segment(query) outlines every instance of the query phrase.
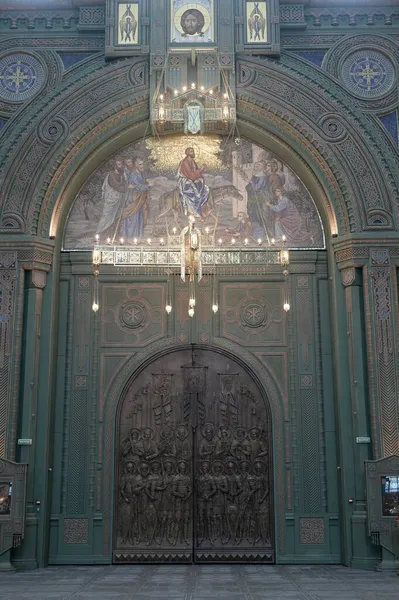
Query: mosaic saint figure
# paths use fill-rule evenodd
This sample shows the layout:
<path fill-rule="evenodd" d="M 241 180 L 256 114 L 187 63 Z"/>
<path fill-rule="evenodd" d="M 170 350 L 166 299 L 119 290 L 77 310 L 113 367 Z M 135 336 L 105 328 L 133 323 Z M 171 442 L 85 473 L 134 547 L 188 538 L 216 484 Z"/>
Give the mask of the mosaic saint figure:
<path fill-rule="evenodd" d="M 151 184 L 146 181 L 144 175 L 144 164 L 141 158 L 134 159 L 128 158 L 123 162 L 116 159 L 114 170 L 105 177 L 102 190 L 103 212 L 96 232 L 103 237 L 110 237 L 113 241 L 120 235 L 128 239 L 143 238 L 145 225 L 148 215 L 148 192 Z"/>
<path fill-rule="evenodd" d="M 247 213 L 252 225 L 252 235 L 255 239 L 259 238 L 263 239 L 265 235 L 266 229 L 264 211 L 263 211 L 268 195 L 268 177 L 265 170 L 265 166 L 263 162 L 259 161 L 254 164 L 252 177 L 246 186 L 247 198 Z"/>
<path fill-rule="evenodd" d="M 178 179 L 179 197 L 185 215 L 192 215 L 198 218 L 202 217 L 202 210 L 205 204 L 209 201 L 210 193 L 210 189 L 205 183 L 203 174 L 203 170 L 199 168 L 195 160 L 195 150 L 191 147 L 185 150 L 185 157 L 181 162 L 178 169 Z"/>
<path fill-rule="evenodd" d="M 146 180 L 144 174 L 144 164 L 141 158 L 134 159 L 128 158 L 125 161 L 125 168 L 124 175 L 127 186 L 127 192 L 125 206 L 121 218 L 120 234 L 126 239 L 143 238 L 145 224 L 147 220 L 149 207 L 148 200 L 150 185 Z"/>
<path fill-rule="evenodd" d="M 259 7 L 259 3 L 255 2 L 254 10 L 252 10 L 248 20 L 248 24 L 250 33 L 250 39 L 254 41 L 261 41 L 265 39 L 265 34 L 266 20 L 262 12 Z"/>
<path fill-rule="evenodd" d="M 275 190 L 275 195 L 277 199 L 277 204 L 266 203 L 267 205 L 273 213 L 275 226 L 275 235 L 279 238 L 285 236 L 288 242 L 292 244 L 309 240 L 309 244 L 311 244 L 311 237 L 308 231 L 305 230 L 301 216 L 298 209 L 285 193 L 284 187 L 277 187 Z"/>
<path fill-rule="evenodd" d="M 135 41 L 137 26 L 137 21 L 134 15 L 131 10 L 131 4 L 128 4 L 126 10 L 123 14 L 119 22 L 121 41 L 125 43 L 129 42 L 133 43 Z"/>
<path fill-rule="evenodd" d="M 97 228 L 97 233 L 104 237 L 115 237 L 116 233 L 116 229 L 114 225 L 118 219 L 119 215 L 123 209 L 127 190 L 127 186 L 124 174 L 124 165 L 122 160 L 116 159 L 114 164 L 114 168 L 105 178 L 102 188 L 102 198 L 103 210 L 101 218 Z"/>

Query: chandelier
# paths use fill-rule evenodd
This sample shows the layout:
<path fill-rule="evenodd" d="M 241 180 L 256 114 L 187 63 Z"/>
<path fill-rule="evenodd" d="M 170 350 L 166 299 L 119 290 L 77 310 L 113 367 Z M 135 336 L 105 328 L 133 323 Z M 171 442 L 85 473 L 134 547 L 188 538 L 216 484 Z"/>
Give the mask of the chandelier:
<path fill-rule="evenodd" d="M 178 273 L 182 281 L 188 283 L 188 316 L 194 317 L 197 303 L 196 292 L 197 285 L 206 274 L 211 278 L 212 296 L 211 310 L 216 314 L 219 309 L 219 304 L 216 281 L 217 272 L 240 268 L 256 266 L 267 272 L 276 273 L 280 272 L 284 277 L 283 292 L 283 309 L 286 313 L 290 310 L 288 278 L 289 278 L 290 253 L 286 243 L 286 238 L 263 240 L 259 238 L 256 246 L 251 246 L 249 239 L 244 239 L 242 246 L 234 236 L 216 239 L 208 227 L 202 227 L 196 221 L 195 217 L 190 215 L 187 225 L 179 232 L 175 226 L 167 233 L 166 237 L 128 240 L 122 238 L 117 241 L 109 239 L 102 241 L 97 234 L 91 256 L 95 282 L 92 308 L 95 313 L 100 309 L 99 290 L 100 265 L 110 265 L 120 269 L 135 267 L 140 272 L 165 273 L 167 280 L 165 311 L 169 316 L 173 309 L 172 305 L 170 276 Z"/>
<path fill-rule="evenodd" d="M 181 128 L 185 134 L 202 135 L 207 132 L 219 131 L 221 133 L 227 133 L 235 123 L 236 115 L 235 102 L 230 90 L 227 86 L 223 92 L 213 88 L 207 89 L 202 85 L 199 89 L 193 82 L 189 87 L 184 86 L 180 89 L 154 94 L 151 117 L 153 131 L 157 134 L 161 134 Z"/>

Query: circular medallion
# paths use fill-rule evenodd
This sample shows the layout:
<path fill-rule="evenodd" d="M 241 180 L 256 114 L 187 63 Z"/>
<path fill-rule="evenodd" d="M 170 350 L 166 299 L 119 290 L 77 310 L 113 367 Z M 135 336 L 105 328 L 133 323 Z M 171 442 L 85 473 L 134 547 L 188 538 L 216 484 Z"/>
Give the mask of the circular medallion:
<path fill-rule="evenodd" d="M 350 54 L 344 61 L 342 65 L 341 76 L 344 83 L 349 90 L 355 94 L 363 98 L 373 98 L 381 96 L 388 92 L 394 83 L 395 79 L 395 74 L 394 67 L 390 60 L 381 52 L 361 50 Z"/>
<path fill-rule="evenodd" d="M 346 137 L 348 133 L 341 120 L 338 115 L 331 114 L 327 114 L 322 116 L 319 120 L 319 124 L 321 127 L 323 132 L 323 136 L 330 141 L 336 142 L 341 141 Z"/>
<path fill-rule="evenodd" d="M 144 324 L 147 318 L 147 312 L 145 306 L 137 302 L 130 302 L 120 307 L 120 319 L 123 325 L 131 329 L 135 329 L 138 328 Z"/>
<path fill-rule="evenodd" d="M 41 63 L 34 57 L 28 54 L 21 54 L 13 54 L 0 59 L 0 97 L 6 101 L 19 102 L 25 101 L 35 95 L 40 89 L 44 82 L 44 69 Z"/>
<path fill-rule="evenodd" d="M 250 302 L 242 307 L 241 312 L 241 318 L 245 325 L 252 328 L 256 328 L 262 326 L 265 322 L 267 318 L 267 313 L 264 306 L 262 304 L 255 302 Z"/>

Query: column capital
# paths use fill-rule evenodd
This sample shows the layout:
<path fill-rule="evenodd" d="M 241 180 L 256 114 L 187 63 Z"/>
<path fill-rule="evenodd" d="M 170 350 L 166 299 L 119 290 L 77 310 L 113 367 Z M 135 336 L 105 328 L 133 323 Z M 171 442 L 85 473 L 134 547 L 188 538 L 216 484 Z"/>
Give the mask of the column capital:
<path fill-rule="evenodd" d="M 29 240 L 25 241 L 14 241 L 8 240 L 0 243 L 0 268 L 15 268 L 19 266 L 26 270 L 30 270 L 49 271 L 53 262 L 54 248 L 54 244 L 50 242 Z"/>

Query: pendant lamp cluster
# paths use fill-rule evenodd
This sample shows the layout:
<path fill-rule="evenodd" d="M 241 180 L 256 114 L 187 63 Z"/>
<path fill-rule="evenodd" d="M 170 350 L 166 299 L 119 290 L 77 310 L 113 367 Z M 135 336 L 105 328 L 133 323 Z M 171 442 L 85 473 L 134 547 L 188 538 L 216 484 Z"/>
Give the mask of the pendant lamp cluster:
<path fill-rule="evenodd" d="M 107 264 L 142 267 L 144 269 L 152 268 L 147 255 L 152 255 L 152 265 L 166 274 L 167 279 L 165 311 L 169 316 L 173 311 L 171 278 L 179 269 L 181 280 L 188 283 L 188 316 L 193 319 L 197 308 L 196 287 L 206 273 L 210 277 L 212 301 L 211 310 L 216 315 L 219 310 L 219 303 L 217 283 L 217 275 L 227 264 L 219 259 L 223 251 L 228 254 L 233 248 L 236 259 L 235 265 L 244 264 L 244 259 L 254 248 L 248 248 L 248 240 L 244 239 L 244 247 L 239 247 L 236 238 L 212 240 L 208 226 L 202 229 L 198 226 L 194 217 L 190 215 L 188 224 L 179 234 L 175 226 L 166 238 L 140 240 L 136 238 L 130 240 L 120 239 L 118 244 L 108 238 L 102 246 L 98 234 L 96 237 L 92 253 L 92 263 L 94 279 L 94 286 L 92 310 L 97 313 L 100 307 L 99 292 L 100 265 Z M 286 245 L 286 239 L 284 235 L 280 240 L 273 239 L 269 240 L 258 239 L 256 252 L 261 251 L 265 258 L 262 264 L 273 266 L 273 273 L 277 265 L 281 265 L 284 278 L 282 309 L 286 312 L 290 311 L 289 290 L 289 276 L 290 252 Z M 242 258 L 243 263 L 237 262 Z M 154 253 L 158 258 L 153 258 Z"/>

